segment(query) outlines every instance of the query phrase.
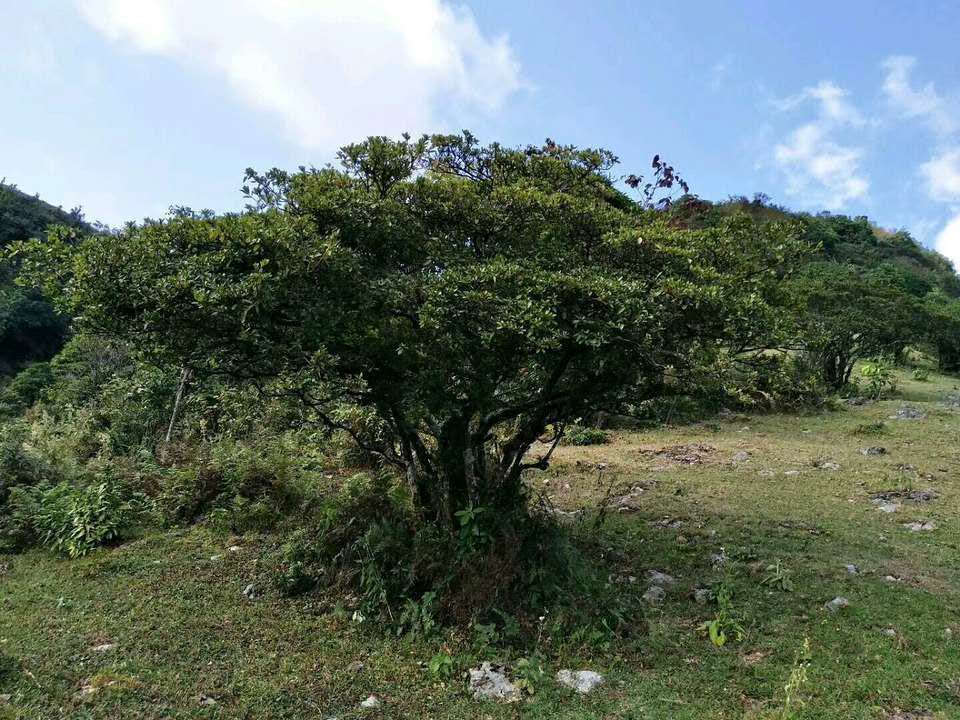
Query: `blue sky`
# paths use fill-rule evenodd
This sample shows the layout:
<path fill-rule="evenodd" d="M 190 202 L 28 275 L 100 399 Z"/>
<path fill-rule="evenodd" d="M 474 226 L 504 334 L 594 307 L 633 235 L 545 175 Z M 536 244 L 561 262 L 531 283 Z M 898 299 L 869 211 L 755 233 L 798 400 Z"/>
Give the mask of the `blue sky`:
<path fill-rule="evenodd" d="M 552 2 L 402 0 L 0 0 L 0 176 L 65 208 L 82 204 L 89 218 L 111 223 L 163 214 L 172 203 L 230 211 L 242 204 L 238 189 L 245 168 L 294 167 L 329 162 L 338 146 L 367 135 L 471 128 L 482 138 L 518 145 L 550 137 L 564 143 L 608 147 L 622 157 L 624 173 L 643 171 L 654 153 L 660 153 L 687 177 L 693 191 L 709 200 L 762 191 L 789 207 L 868 215 L 885 227 L 906 229 L 960 263 L 960 3 L 954 0 L 806 2 Z"/>

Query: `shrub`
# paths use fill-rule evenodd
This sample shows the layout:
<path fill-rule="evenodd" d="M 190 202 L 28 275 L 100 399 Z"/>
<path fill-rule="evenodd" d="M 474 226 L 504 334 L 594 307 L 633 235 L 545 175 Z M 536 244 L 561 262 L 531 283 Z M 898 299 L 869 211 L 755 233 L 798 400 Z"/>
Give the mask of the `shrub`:
<path fill-rule="evenodd" d="M 611 569 L 591 545 L 582 544 L 570 531 L 544 518 L 524 514 L 508 518 L 477 506 L 458 514 L 461 532 L 454 542 L 434 526 L 417 523 L 404 492 L 387 477 L 359 475 L 347 482 L 344 492 L 324 507 L 317 527 L 292 534 L 274 556 L 273 583 L 285 594 L 297 594 L 314 589 L 357 598 L 356 618 L 383 623 L 399 633 L 427 635 L 440 626 L 470 627 L 478 623 L 494 626 L 499 641 L 523 643 L 537 635 L 548 633 L 558 645 L 607 641 L 616 633 L 626 636 L 644 627 L 637 585 L 610 582 Z"/>
<path fill-rule="evenodd" d="M 118 482 L 106 481 L 79 487 L 63 482 L 56 485 L 20 486 L 11 489 L 9 502 L 13 527 L 23 539 L 30 538 L 62 554 L 72 557 L 82 556 L 99 546 L 119 541 L 144 520 L 150 511 L 151 503 L 147 497 Z"/>
<path fill-rule="evenodd" d="M 913 369 L 912 375 L 915 380 L 921 382 L 925 382 L 929 381 L 930 373 L 929 369 L 925 368 L 918 368 Z"/>
<path fill-rule="evenodd" d="M 599 428 L 594 428 L 577 426 L 573 426 L 567 432 L 562 440 L 562 444 L 578 446 L 585 446 L 610 443 L 610 438 L 609 433 Z"/>
<path fill-rule="evenodd" d="M 39 400 L 45 388 L 51 384 L 53 377 L 49 362 L 37 362 L 20 371 L 9 383 L 0 394 L 0 414 L 14 415 L 21 412 Z"/>
<path fill-rule="evenodd" d="M 895 391 L 897 386 L 894 370 L 891 362 L 883 357 L 879 357 L 865 363 L 860 370 L 861 377 L 867 381 L 867 390 L 868 396 L 874 399 L 880 399 L 885 393 Z"/>

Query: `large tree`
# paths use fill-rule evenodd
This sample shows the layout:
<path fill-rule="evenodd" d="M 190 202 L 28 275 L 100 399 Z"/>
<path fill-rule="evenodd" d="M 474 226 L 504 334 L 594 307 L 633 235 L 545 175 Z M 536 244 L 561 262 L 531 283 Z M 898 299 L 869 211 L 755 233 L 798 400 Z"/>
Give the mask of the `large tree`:
<path fill-rule="evenodd" d="M 239 215 L 197 217 L 186 213 L 73 246 L 52 240 L 18 247 L 26 275 L 46 286 L 85 329 L 131 340 L 143 353 L 201 374 L 216 373 L 303 400 L 311 418 L 349 433 L 363 448 L 404 473 L 419 516 L 451 527 L 455 511 L 470 505 L 516 508 L 522 493 L 522 472 L 545 467 L 565 423 L 596 409 L 615 410 L 669 393 L 692 392 L 686 373 L 733 349 L 761 346 L 773 312 L 765 297 L 799 247 L 789 226 L 772 223 L 760 228 L 741 217 L 698 232 L 675 229 L 643 199 L 635 201 L 615 187 L 613 154 L 553 144 L 519 149 L 480 145 L 468 134 L 397 141 L 377 137 L 341 150 L 340 167 L 249 175 L 250 209 Z"/>

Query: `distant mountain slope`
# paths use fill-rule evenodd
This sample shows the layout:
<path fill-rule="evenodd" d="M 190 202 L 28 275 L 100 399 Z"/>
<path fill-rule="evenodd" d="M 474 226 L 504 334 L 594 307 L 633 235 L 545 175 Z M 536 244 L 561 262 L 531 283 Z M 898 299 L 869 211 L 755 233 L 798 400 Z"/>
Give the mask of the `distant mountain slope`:
<path fill-rule="evenodd" d="M 82 214 L 77 210 L 69 212 L 45 202 L 37 197 L 29 195 L 17 189 L 15 185 L 0 183 L 0 247 L 5 247 L 15 241 L 30 238 L 43 233 L 48 226 L 55 224 L 64 224 L 88 231 L 92 228 L 83 221 Z"/>
<path fill-rule="evenodd" d="M 67 331 L 67 323 L 55 313 L 49 303 L 36 293 L 23 290 L 14 284 L 14 268 L 0 266 L 0 377 L 10 373 L 27 363 L 52 357 L 62 347 Z M 0 182 L 0 250 L 14 242 L 42 235 L 50 225 L 64 224 L 86 232 L 92 231 L 92 227 L 84 222 L 79 210 L 69 212 L 22 192 L 12 185 Z"/>
<path fill-rule="evenodd" d="M 948 259 L 933 250 L 924 247 L 905 230 L 891 231 L 879 227 L 864 217 L 853 217 L 823 213 L 815 215 L 790 211 L 772 204 L 762 196 L 752 201 L 746 198 L 733 198 L 727 202 L 713 203 L 694 198 L 687 198 L 677 203 L 673 212 L 683 224 L 693 227 L 703 227 L 711 224 L 724 215 L 743 212 L 762 222 L 794 220 L 802 224 L 808 241 L 823 247 L 817 260 L 835 261 L 860 267 L 864 270 L 893 273 L 908 293 L 920 298 L 933 290 L 939 290 L 953 298 L 960 298 L 960 278 Z"/>

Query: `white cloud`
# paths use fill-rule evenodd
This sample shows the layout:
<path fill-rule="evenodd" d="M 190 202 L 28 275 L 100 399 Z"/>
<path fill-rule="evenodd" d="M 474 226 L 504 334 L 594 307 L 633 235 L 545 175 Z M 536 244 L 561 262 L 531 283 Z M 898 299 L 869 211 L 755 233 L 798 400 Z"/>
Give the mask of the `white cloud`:
<path fill-rule="evenodd" d="M 86 20 L 103 35 L 143 53 L 156 54 L 223 80 L 246 105 L 278 115 L 292 139 L 304 147 L 326 150 L 367 135 L 430 131 L 451 126 L 457 129 L 479 114 L 493 114 L 523 85 L 518 64 L 506 36 L 491 37 L 483 34 L 470 10 L 437 0 L 140 0 L 74 0 Z"/>
<path fill-rule="evenodd" d="M 946 225 L 937 236 L 934 243 L 936 250 L 948 258 L 953 262 L 955 269 L 960 268 L 960 214 L 956 214 Z"/>
<path fill-rule="evenodd" d="M 859 127 L 865 124 L 864 118 L 848 99 L 848 91 L 826 79 L 815 86 L 806 88 L 799 94 L 773 103 L 782 111 L 794 110 L 810 100 L 817 103 L 817 118 L 796 128 L 785 140 L 774 147 L 773 160 L 787 179 L 786 192 L 807 205 L 832 210 L 842 209 L 849 201 L 865 197 L 869 188 L 869 181 L 861 173 L 860 162 L 864 153 L 860 148 L 844 145 L 835 136 L 840 130 L 847 127 Z"/>
<path fill-rule="evenodd" d="M 957 129 L 957 122 L 950 108 L 950 103 L 938 93 L 932 81 L 918 88 L 911 83 L 911 75 L 916 63 L 916 58 L 909 56 L 892 56 L 885 59 L 882 65 L 884 72 L 883 91 L 893 108 L 908 118 L 923 118 L 937 133 L 948 134 Z"/>
<path fill-rule="evenodd" d="M 851 200 L 864 197 L 869 189 L 869 183 L 859 172 L 859 163 L 862 156 L 862 150 L 841 145 L 830 138 L 828 129 L 817 123 L 809 123 L 796 129 L 785 142 L 777 145 L 774 150 L 774 159 L 787 177 L 787 193 L 801 198 L 808 204 L 817 205 L 829 210 L 840 210 Z"/>
<path fill-rule="evenodd" d="M 843 124 L 860 125 L 864 124 L 864 119 L 857 109 L 848 101 L 848 92 L 831 81 L 825 80 L 814 86 L 805 88 L 801 93 L 781 100 L 774 101 L 774 105 L 781 110 L 792 110 L 808 100 L 813 100 L 819 103 L 819 111 L 822 118 L 827 121 Z"/>
<path fill-rule="evenodd" d="M 921 165 L 920 172 L 926 183 L 928 193 L 932 199 L 945 202 L 960 202 L 960 146 L 948 149 Z"/>

